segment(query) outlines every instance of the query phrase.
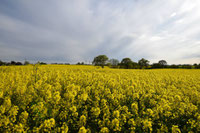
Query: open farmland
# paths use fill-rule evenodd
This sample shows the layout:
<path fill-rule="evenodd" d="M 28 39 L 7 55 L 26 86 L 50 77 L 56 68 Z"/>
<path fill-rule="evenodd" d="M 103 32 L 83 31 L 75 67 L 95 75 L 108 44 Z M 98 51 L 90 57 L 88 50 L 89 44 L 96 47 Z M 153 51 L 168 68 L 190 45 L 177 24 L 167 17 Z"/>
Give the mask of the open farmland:
<path fill-rule="evenodd" d="M 113 69 L 90 66 L 82 66 L 50 65 L 34 66 L 31 65 L 27 66 L 4 66 L 0 67 L 0 132 L 18 132 L 22 131 L 35 132 L 80 132 L 82 133 L 91 132 L 141 132 L 200 132 L 200 70 L 167 69 L 141 70 Z"/>

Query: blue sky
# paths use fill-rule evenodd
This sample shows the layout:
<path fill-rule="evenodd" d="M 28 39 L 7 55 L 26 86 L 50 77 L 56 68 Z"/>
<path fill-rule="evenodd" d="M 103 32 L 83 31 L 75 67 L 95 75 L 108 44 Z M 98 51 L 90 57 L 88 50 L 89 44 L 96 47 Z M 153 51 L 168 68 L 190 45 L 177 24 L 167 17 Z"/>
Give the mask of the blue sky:
<path fill-rule="evenodd" d="M 200 63 L 200 0 L 122 0 L 48 0 L 0 0 L 0 60 L 7 61 L 13 60 L 20 61 L 28 60 L 33 62 L 37 61 L 52 62 L 65 62 L 76 63 L 80 61 L 88 62 L 93 60 L 94 57 L 100 54 L 105 54 L 110 58 L 116 58 L 120 60 L 125 57 L 129 57 L 136 62 L 142 58 L 146 58 L 152 63 L 157 62 L 162 59 L 166 60 L 169 64 L 190 63 Z"/>

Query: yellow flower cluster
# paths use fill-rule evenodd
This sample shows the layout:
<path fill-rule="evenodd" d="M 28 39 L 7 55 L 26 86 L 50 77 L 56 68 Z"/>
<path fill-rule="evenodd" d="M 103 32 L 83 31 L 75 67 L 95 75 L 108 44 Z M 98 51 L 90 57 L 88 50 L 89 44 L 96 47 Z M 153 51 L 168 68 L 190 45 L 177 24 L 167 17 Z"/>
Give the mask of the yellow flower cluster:
<path fill-rule="evenodd" d="M 0 132 L 78 132 L 82 133 L 99 132 L 103 133 L 116 132 L 169 132 L 175 133 L 180 132 L 188 132 L 193 133 L 200 132 L 200 70 L 167 69 L 159 70 L 131 70 L 102 68 L 91 66 L 77 66 L 55 65 L 33 66 L 0 66 Z"/>

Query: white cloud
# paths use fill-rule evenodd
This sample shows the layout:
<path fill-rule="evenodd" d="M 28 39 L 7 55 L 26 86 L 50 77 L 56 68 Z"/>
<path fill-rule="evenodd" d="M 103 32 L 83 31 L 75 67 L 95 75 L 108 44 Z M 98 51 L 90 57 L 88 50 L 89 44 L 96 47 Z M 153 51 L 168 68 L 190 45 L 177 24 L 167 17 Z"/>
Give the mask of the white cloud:
<path fill-rule="evenodd" d="M 0 58 L 6 58 L 11 59 L 15 58 L 20 59 L 28 58 L 38 60 L 42 59 L 51 62 L 58 60 L 62 62 L 70 62 L 75 63 L 78 61 L 92 60 L 95 55 L 102 54 L 107 54 L 109 57 L 121 59 L 125 57 L 129 57 L 136 61 L 143 57 L 148 59 L 152 62 L 158 61 L 160 59 L 164 59 L 168 61 L 168 63 L 192 63 L 199 62 L 199 56 L 197 56 L 200 50 L 199 43 L 200 30 L 199 26 L 200 16 L 200 2 L 197 0 L 171 0 L 149 1 L 143 0 L 137 1 L 127 0 L 123 1 L 117 0 L 113 0 L 109 1 L 105 0 L 98 1 L 88 0 L 69 0 L 67 1 L 63 0 L 59 1 L 49 0 L 48 3 L 44 1 L 33 1 L 20 0 L 13 2 L 9 1 L 6 5 L 0 2 L 0 47 L 1 51 L 8 51 L 0 53 Z"/>
<path fill-rule="evenodd" d="M 177 13 L 175 12 L 171 14 L 170 17 L 173 17 L 177 15 Z"/>

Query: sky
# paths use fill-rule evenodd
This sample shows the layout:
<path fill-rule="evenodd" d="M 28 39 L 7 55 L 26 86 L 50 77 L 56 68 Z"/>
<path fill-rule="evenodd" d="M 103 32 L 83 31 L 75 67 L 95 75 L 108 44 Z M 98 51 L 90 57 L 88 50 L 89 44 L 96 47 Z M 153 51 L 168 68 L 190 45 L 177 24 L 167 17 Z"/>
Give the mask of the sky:
<path fill-rule="evenodd" d="M 200 0 L 0 0 L 0 60 L 5 61 L 22 61 L 27 60 L 32 62 L 41 61 L 49 63 L 57 62 L 60 63 L 71 63 L 84 62 L 88 63 L 92 61 L 95 56 L 104 54 L 111 58 L 115 58 L 120 61 L 127 56 L 136 62 L 142 58 L 148 59 L 150 63 L 154 63 L 164 59 L 170 64 L 187 64 L 200 63 Z"/>

